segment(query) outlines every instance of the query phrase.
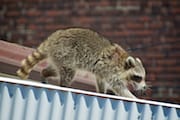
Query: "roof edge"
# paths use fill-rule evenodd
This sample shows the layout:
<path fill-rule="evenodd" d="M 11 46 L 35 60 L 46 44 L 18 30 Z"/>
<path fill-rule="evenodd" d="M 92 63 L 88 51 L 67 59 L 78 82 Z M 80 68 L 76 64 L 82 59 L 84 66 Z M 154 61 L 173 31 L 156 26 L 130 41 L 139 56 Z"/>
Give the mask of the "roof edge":
<path fill-rule="evenodd" d="M 142 99 L 135 99 L 129 98 L 118 96 L 104 94 L 92 92 L 76 89 L 63 87 L 47 84 L 45 84 L 37 82 L 24 80 L 16 79 L 5 77 L 0 77 L 0 82 L 8 82 L 8 83 L 24 85 L 36 87 L 45 88 L 55 90 L 59 90 L 63 91 L 72 92 L 80 94 L 83 94 L 91 96 L 95 96 L 105 98 L 115 99 L 118 100 L 122 100 L 130 102 L 135 102 L 143 104 L 158 105 L 166 107 L 171 107 L 175 108 L 180 109 L 180 105 L 176 104 L 168 103 L 153 101 L 146 100 Z"/>

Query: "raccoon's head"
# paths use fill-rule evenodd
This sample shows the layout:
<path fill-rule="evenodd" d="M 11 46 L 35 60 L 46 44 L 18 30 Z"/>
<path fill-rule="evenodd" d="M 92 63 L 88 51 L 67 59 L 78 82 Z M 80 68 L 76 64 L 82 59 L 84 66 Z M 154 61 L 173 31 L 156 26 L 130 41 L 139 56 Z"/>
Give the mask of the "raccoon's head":
<path fill-rule="evenodd" d="M 139 58 L 134 58 L 130 56 L 125 60 L 124 68 L 126 72 L 126 78 L 125 78 L 128 82 L 129 83 L 133 86 L 133 89 L 137 90 L 141 90 L 145 91 L 147 88 L 147 86 L 145 82 L 145 70 L 141 61 Z"/>

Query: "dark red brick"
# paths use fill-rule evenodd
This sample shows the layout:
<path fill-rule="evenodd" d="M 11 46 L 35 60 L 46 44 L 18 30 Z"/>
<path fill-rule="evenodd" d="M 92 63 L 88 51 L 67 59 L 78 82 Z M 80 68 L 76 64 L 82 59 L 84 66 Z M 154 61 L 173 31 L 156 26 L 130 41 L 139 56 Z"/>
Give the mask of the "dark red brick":
<path fill-rule="evenodd" d="M 45 13 L 47 17 L 48 16 L 54 17 L 62 15 L 63 17 L 63 15 L 67 15 L 71 12 L 69 11 L 62 10 L 64 11 L 50 10 L 52 11 L 48 11 Z"/>
<path fill-rule="evenodd" d="M 8 16 L 6 17 L 16 17 L 20 16 L 21 13 L 18 11 L 8 11 L 6 15 Z"/>
<path fill-rule="evenodd" d="M 27 18 L 23 17 L 19 18 L 16 20 L 17 24 L 26 24 L 28 22 Z"/>
<path fill-rule="evenodd" d="M 43 14 L 41 11 L 34 9 L 30 9 L 32 10 L 28 10 L 26 13 L 27 16 L 32 17 L 38 17 Z"/>

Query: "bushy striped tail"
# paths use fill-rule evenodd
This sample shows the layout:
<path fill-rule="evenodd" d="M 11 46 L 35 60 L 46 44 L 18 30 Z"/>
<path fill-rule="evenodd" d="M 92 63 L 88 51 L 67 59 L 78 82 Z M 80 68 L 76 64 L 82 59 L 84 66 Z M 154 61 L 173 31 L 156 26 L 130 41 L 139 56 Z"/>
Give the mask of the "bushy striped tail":
<path fill-rule="evenodd" d="M 44 56 L 42 52 L 39 51 L 41 50 L 37 50 L 33 52 L 33 53 L 23 60 L 22 60 L 21 64 L 21 68 L 16 72 L 18 76 L 22 79 L 27 79 L 28 78 L 30 73 L 35 65 L 39 63 L 39 62 L 45 58 L 45 54 Z"/>
<path fill-rule="evenodd" d="M 40 44 L 36 51 L 35 51 L 25 59 L 21 62 L 21 68 L 16 72 L 18 76 L 22 79 L 27 79 L 34 66 L 40 62 L 42 60 L 46 58 L 49 52 L 49 50 L 51 46 L 52 41 L 54 41 L 58 39 L 59 39 L 59 37 L 63 30 L 59 30 L 55 32 L 50 35 L 45 41 Z"/>

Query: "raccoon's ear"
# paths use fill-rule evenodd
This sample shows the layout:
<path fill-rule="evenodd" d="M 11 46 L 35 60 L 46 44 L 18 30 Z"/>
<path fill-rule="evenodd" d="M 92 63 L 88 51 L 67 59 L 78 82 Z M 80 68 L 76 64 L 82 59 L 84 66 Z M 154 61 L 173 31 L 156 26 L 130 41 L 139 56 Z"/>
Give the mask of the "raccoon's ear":
<path fill-rule="evenodd" d="M 125 61 L 125 69 L 127 69 L 131 68 L 135 66 L 135 59 L 131 56 L 129 56 Z"/>

